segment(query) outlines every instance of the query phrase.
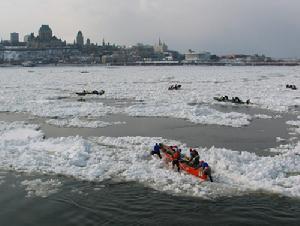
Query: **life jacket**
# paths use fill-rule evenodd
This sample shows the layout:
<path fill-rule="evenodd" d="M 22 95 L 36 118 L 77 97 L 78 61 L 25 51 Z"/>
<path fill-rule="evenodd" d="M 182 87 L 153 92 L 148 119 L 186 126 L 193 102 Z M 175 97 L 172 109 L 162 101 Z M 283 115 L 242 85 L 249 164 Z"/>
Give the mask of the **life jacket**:
<path fill-rule="evenodd" d="M 179 160 L 181 156 L 181 155 L 180 151 L 176 151 L 173 155 L 173 160 Z"/>

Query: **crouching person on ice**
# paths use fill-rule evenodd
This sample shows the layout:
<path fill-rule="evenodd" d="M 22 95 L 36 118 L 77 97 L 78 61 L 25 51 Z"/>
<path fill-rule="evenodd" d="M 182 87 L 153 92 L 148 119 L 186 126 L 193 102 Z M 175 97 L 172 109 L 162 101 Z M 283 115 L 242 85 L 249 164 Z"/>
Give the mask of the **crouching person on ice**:
<path fill-rule="evenodd" d="M 199 167 L 200 167 L 199 170 L 199 174 L 203 175 L 208 176 L 211 182 L 213 182 L 213 180 L 211 174 L 211 169 L 207 162 L 205 162 L 202 160 L 201 162 L 200 160 Z"/>
<path fill-rule="evenodd" d="M 162 158 L 162 157 L 160 153 L 160 145 L 157 143 L 156 143 L 153 149 L 153 151 L 151 151 L 151 155 L 155 155 L 154 154 L 158 155 L 161 160 Z"/>

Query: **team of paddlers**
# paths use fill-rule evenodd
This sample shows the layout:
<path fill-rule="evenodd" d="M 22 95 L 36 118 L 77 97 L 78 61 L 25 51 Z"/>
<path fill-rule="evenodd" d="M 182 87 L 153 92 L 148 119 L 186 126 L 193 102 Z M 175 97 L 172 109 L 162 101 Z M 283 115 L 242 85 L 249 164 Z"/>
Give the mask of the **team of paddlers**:
<path fill-rule="evenodd" d="M 232 97 L 231 99 L 227 96 L 223 96 L 219 97 L 214 97 L 214 100 L 216 100 L 220 102 L 229 102 L 239 104 L 250 104 L 250 99 L 246 100 L 245 102 L 243 101 L 238 97 Z"/>
<path fill-rule="evenodd" d="M 297 89 L 296 85 L 293 85 L 287 84 L 286 87 L 287 88 L 294 90 L 298 90 Z"/>
<path fill-rule="evenodd" d="M 88 91 L 84 90 L 81 92 L 77 92 L 75 93 L 79 96 L 92 95 L 102 95 L 106 92 L 104 90 L 96 91 L 98 90 Z"/>
<path fill-rule="evenodd" d="M 193 170 L 197 172 L 197 174 L 191 173 L 192 174 L 199 177 L 203 179 L 209 178 L 212 183 L 213 181 L 211 174 L 211 169 L 207 162 L 206 162 L 202 160 L 200 162 L 200 157 L 198 152 L 196 149 L 190 148 L 189 150 L 190 156 L 183 155 L 181 152 L 181 149 L 176 146 L 167 146 L 160 143 L 160 144 L 156 143 L 152 151 L 151 150 L 151 155 L 158 155 L 162 160 L 161 150 L 164 154 L 169 156 L 170 157 L 165 159 L 172 161 L 172 167 L 177 167 L 177 171 L 180 172 L 181 170 L 182 169 L 189 173 L 192 170 L 187 170 L 186 166 L 193 169 Z M 203 173 L 203 177 L 201 176 Z"/>
<path fill-rule="evenodd" d="M 181 89 L 182 86 L 179 84 L 174 84 L 176 85 L 172 85 L 167 89 L 170 90 L 177 90 Z"/>

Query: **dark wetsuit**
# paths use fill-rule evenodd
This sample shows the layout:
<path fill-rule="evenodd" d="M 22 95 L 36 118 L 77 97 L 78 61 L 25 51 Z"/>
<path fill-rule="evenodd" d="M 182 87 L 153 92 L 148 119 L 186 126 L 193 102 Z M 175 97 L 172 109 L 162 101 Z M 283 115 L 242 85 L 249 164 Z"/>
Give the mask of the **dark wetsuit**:
<path fill-rule="evenodd" d="M 162 158 L 162 157 L 160 153 L 160 147 L 157 143 L 154 147 L 153 151 L 151 151 L 151 155 L 155 155 L 154 154 L 158 155 L 161 160 Z"/>
<path fill-rule="evenodd" d="M 191 158 L 189 162 L 190 163 L 189 165 L 195 168 L 199 167 L 199 161 L 200 157 L 198 152 L 196 150 L 192 150 L 190 154 L 191 156 Z"/>
<path fill-rule="evenodd" d="M 204 174 L 208 176 L 211 182 L 213 182 L 213 180 L 211 174 L 211 169 L 208 164 L 209 163 L 203 162 L 202 163 L 200 167 L 202 168 Z"/>

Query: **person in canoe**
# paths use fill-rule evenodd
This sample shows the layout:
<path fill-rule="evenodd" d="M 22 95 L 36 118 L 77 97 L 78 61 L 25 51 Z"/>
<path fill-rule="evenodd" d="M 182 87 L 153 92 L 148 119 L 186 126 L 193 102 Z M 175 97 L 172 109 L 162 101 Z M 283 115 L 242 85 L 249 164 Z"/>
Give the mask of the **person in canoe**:
<path fill-rule="evenodd" d="M 200 170 L 201 170 L 203 174 L 208 176 L 211 182 L 213 182 L 213 180 L 211 174 L 211 169 L 207 162 L 206 162 L 202 160 L 201 160 L 199 164 L 200 168 Z"/>
<path fill-rule="evenodd" d="M 162 157 L 160 153 L 160 145 L 157 143 L 156 143 L 152 151 L 151 150 L 151 155 L 155 155 L 154 154 L 158 155 L 161 160 L 162 158 Z"/>
<path fill-rule="evenodd" d="M 172 85 L 167 89 L 169 90 L 173 90 L 174 89 L 174 85 Z"/>
<path fill-rule="evenodd" d="M 174 169 L 175 164 L 177 167 L 178 172 L 180 172 L 180 168 L 179 163 L 181 159 L 181 149 L 177 149 L 172 156 L 172 168 Z"/>
<path fill-rule="evenodd" d="M 232 97 L 232 102 L 235 103 L 242 103 L 242 102 L 239 97 Z"/>
<path fill-rule="evenodd" d="M 190 148 L 190 156 L 188 164 L 193 167 L 196 168 L 200 167 L 199 166 L 199 163 L 200 157 L 198 152 L 194 149 Z"/>

